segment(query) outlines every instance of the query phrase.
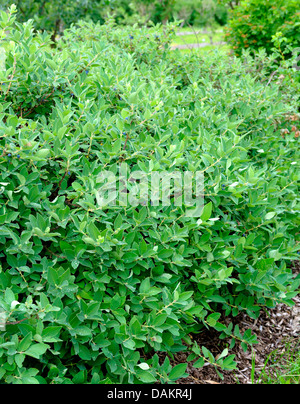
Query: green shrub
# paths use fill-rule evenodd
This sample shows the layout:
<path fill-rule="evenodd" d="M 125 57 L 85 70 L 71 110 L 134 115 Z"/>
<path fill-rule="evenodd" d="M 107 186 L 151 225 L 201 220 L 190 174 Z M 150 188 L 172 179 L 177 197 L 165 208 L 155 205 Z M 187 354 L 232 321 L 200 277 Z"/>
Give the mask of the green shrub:
<path fill-rule="evenodd" d="M 215 0 L 176 0 L 174 6 L 172 10 L 172 17 L 183 21 L 183 25 L 194 25 L 198 27 L 201 26 L 210 26 L 216 23 L 223 26 L 227 23 L 227 15 L 228 15 L 226 7 Z"/>
<path fill-rule="evenodd" d="M 20 22 L 25 22 L 29 19 L 33 19 L 35 29 L 40 30 L 46 30 L 53 33 L 52 40 L 65 29 L 79 20 L 90 20 L 96 22 L 104 23 L 109 13 L 114 15 L 117 23 L 121 25 L 132 25 L 137 24 L 140 26 L 162 23 L 169 21 L 173 21 L 177 18 L 185 20 L 185 23 L 192 24 L 209 25 L 216 22 L 221 25 L 227 24 L 227 13 L 226 8 L 222 5 L 217 4 L 216 0 L 134 0 L 130 1 L 126 0 L 79 0 L 68 2 L 63 2 L 60 0 L 0 0 L 0 9 L 5 10 L 11 5 L 15 4 L 17 8 L 17 20 Z"/>
<path fill-rule="evenodd" d="M 75 23 L 80 19 L 89 19 L 96 22 L 100 21 L 103 23 L 106 16 L 107 12 L 112 10 L 113 5 L 115 4 L 116 0 L 79 0 L 67 2 L 64 2 L 60 0 L 45 0 L 41 1 L 37 0 L 0 0 L 0 9 L 5 10 L 14 3 L 17 8 L 17 20 L 20 22 L 25 22 L 29 19 L 33 20 L 35 29 L 40 30 L 46 30 L 53 33 L 53 38 L 73 23 Z"/>
<path fill-rule="evenodd" d="M 228 21 L 228 11 L 226 7 L 224 5 L 217 3 L 214 17 L 217 23 L 222 26 L 226 25 Z"/>
<path fill-rule="evenodd" d="M 274 46 L 271 38 L 279 31 L 288 39 L 285 44 L 295 48 L 300 46 L 300 19 L 299 4 L 298 0 L 244 0 L 236 7 L 231 12 L 231 17 L 229 20 L 229 27 L 227 33 L 227 38 L 229 42 L 233 47 L 234 51 L 237 55 L 241 55 L 243 49 L 248 48 L 255 52 L 261 48 L 266 49 L 267 53 L 271 53 Z"/>
<path fill-rule="evenodd" d="M 292 305 L 299 285 L 288 264 L 297 256 L 299 237 L 299 140 L 290 126 L 297 124 L 293 97 L 288 103 L 276 84 L 266 85 L 263 67 L 258 80 L 246 71 L 242 59 L 222 60 L 217 54 L 210 57 L 182 56 L 169 50 L 173 26 L 167 26 L 163 35 L 152 29 L 116 28 L 110 20 L 105 26 L 83 23 L 66 31 L 54 51 L 48 34 L 33 33 L 32 23 L 16 24 L 12 14 L 2 17 L 2 46 L 5 51 L 0 78 L 1 87 L 0 98 L 0 306 L 6 325 L 0 332 L 0 383 L 135 383 L 172 382 L 185 375 L 186 365 L 180 364 L 172 369 L 169 358 L 178 351 L 189 350 L 198 367 L 210 362 L 219 370 L 235 368 L 235 362 L 225 349 L 217 359 L 206 349 L 193 344 L 190 335 L 208 327 L 242 344 L 244 349 L 256 340 L 249 329 L 242 335 L 238 327 L 224 322 L 224 316 L 234 316 L 244 311 L 256 319 L 261 308 L 269 308 L 280 302 Z M 205 174 L 205 207 L 200 219 L 186 216 L 185 207 L 171 206 L 99 206 L 96 199 L 99 174 L 108 169 L 116 173 L 121 162 L 126 162 L 132 172 L 139 170 L 145 172 L 200 171 Z M 169 355 L 163 363 L 159 360 L 158 351 Z M 248 59 L 249 70 L 256 70 Z"/>

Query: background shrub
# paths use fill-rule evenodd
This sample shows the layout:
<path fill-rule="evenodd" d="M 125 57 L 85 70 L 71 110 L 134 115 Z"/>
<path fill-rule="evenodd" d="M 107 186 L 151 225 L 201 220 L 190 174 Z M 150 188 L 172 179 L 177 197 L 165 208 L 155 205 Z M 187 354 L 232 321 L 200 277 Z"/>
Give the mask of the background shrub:
<path fill-rule="evenodd" d="M 81 19 L 88 19 L 97 22 L 103 22 L 107 12 L 114 3 L 114 0 L 78 0 L 69 2 L 65 2 L 58 0 L 0 0 L 0 7 L 5 12 L 10 5 L 15 4 L 17 8 L 17 18 L 19 22 L 25 22 L 30 19 L 32 19 L 34 23 L 34 27 L 39 30 L 46 30 L 52 33 L 52 39 L 54 39 L 58 33 L 62 33 L 64 29 Z"/>
<path fill-rule="evenodd" d="M 293 275 L 288 264 L 297 257 L 299 238 L 299 140 L 294 129 L 298 124 L 295 108 L 297 95 L 286 97 L 279 84 L 271 82 L 266 85 L 267 69 L 252 58 L 223 60 L 218 54 L 203 58 L 196 55 L 181 56 L 169 50 L 173 27 L 167 25 L 163 34 L 154 29 L 117 28 L 111 20 L 102 26 L 84 22 L 67 30 L 54 51 L 49 34 L 34 33 L 32 22 L 16 24 L 12 13 L 8 16 L 2 14 L 1 33 L 4 56 L 0 73 L 0 309 L 6 316 L 6 329 L 0 332 L 0 379 L 2 383 L 135 383 L 172 382 L 185 375 L 186 365 L 181 364 L 172 369 L 168 358 L 178 351 L 189 350 L 198 367 L 210 362 L 220 371 L 234 368 L 236 364 L 226 348 L 217 359 L 206 349 L 193 344 L 189 335 L 209 326 L 245 348 L 256 341 L 249 329 L 242 335 L 239 328 L 224 322 L 223 318 L 243 311 L 253 318 L 258 318 L 260 309 L 272 307 L 279 302 L 292 305 L 300 280 Z M 99 207 L 96 200 L 98 174 L 105 169 L 117 172 L 120 161 L 126 162 L 132 171 L 202 171 L 205 175 L 205 207 L 200 219 L 186 217 L 184 207 L 169 206 Z M 165 362 L 160 362 L 157 352 L 167 352 Z"/>
<path fill-rule="evenodd" d="M 254 52 L 263 47 L 269 55 L 274 47 L 272 38 L 277 32 L 281 32 L 288 40 L 283 44 L 283 49 L 288 45 L 294 48 L 300 46 L 300 32 L 299 28 L 300 20 L 299 2 L 296 0 L 244 0 L 230 12 L 229 27 L 227 33 L 227 39 L 233 47 L 234 51 L 237 55 L 241 55 L 243 50 L 248 48 Z"/>
<path fill-rule="evenodd" d="M 38 30 L 46 30 L 53 33 L 52 40 L 58 35 L 62 33 L 64 29 L 81 19 L 89 20 L 103 24 L 109 14 L 114 15 L 116 22 L 120 25 L 131 25 L 138 24 L 139 26 L 170 22 L 178 19 L 183 20 L 183 25 L 190 25 L 205 26 L 213 24 L 225 25 L 227 21 L 227 8 L 216 0 L 134 0 L 130 1 L 126 0 L 78 0 L 64 3 L 59 0 L 46 1 L 32 0 L 0 0 L 0 8 L 4 11 L 12 4 L 16 4 L 17 8 L 17 20 L 20 22 L 25 22 L 29 19 L 33 19 L 34 23 L 34 27 Z"/>
<path fill-rule="evenodd" d="M 227 23 L 227 15 L 228 17 L 227 9 L 224 5 L 220 4 L 215 0 L 177 0 L 174 4 L 172 15 L 172 18 L 175 19 L 183 20 L 182 26 L 194 25 L 198 27 L 201 26 L 208 26 L 215 25 L 216 23 L 222 26 Z"/>

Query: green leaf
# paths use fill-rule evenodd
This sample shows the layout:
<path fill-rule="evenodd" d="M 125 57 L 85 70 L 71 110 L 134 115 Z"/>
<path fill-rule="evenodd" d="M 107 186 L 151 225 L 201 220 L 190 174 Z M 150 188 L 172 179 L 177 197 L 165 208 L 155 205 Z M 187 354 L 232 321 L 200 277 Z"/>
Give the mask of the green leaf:
<path fill-rule="evenodd" d="M 202 346 L 202 351 L 204 356 L 209 359 L 210 363 L 215 363 L 215 361 L 214 357 L 210 351 L 204 346 Z"/>
<path fill-rule="evenodd" d="M 16 300 L 15 297 L 15 296 L 11 289 L 6 289 L 5 292 L 5 296 L 4 294 L 5 300 L 5 302 L 10 306 L 13 301 Z"/>
<path fill-rule="evenodd" d="M 49 345 L 43 343 L 39 343 L 34 345 L 33 345 L 28 349 L 24 352 L 25 355 L 30 356 L 37 359 L 41 359 L 39 358 L 46 352 L 49 347 Z"/>
<path fill-rule="evenodd" d="M 273 218 L 276 214 L 276 212 L 270 212 L 265 215 L 265 220 L 269 220 Z"/>
<path fill-rule="evenodd" d="M 205 205 L 203 211 L 201 215 L 201 219 L 204 223 L 205 222 L 209 219 L 210 219 L 212 212 L 212 202 L 209 202 L 209 203 Z"/>
<path fill-rule="evenodd" d="M 202 358 L 199 358 L 193 365 L 194 368 L 202 368 L 204 366 L 205 362 L 206 361 Z"/>
<path fill-rule="evenodd" d="M 213 327 L 215 326 L 218 320 L 221 316 L 221 313 L 214 313 L 210 314 L 207 318 L 206 321 L 208 324 L 209 325 Z"/>
<path fill-rule="evenodd" d="M 42 338 L 44 342 L 48 342 L 48 343 L 52 342 L 56 342 L 60 340 L 59 339 L 58 337 L 62 328 L 62 327 L 55 326 L 51 326 L 46 328 L 45 328 L 42 333 Z"/>
<path fill-rule="evenodd" d="M 79 348 L 79 352 L 78 354 L 80 358 L 86 361 L 92 360 L 91 359 L 91 354 L 89 350 L 86 346 L 82 345 L 81 344 Z"/>
<path fill-rule="evenodd" d="M 171 372 L 169 374 L 169 379 L 172 380 L 177 380 L 185 375 L 185 372 L 187 368 L 187 363 L 181 363 L 172 368 Z"/>
<path fill-rule="evenodd" d="M 155 377 L 148 371 L 139 371 L 138 369 L 137 374 L 138 379 L 144 383 L 155 383 L 157 381 Z"/>
<path fill-rule="evenodd" d="M 87 374 L 86 370 L 83 370 L 79 372 L 73 377 L 73 383 L 76 384 L 85 384 L 85 383 L 87 379 Z"/>
<path fill-rule="evenodd" d="M 168 315 L 166 314 L 160 314 L 156 317 L 155 317 L 153 325 L 154 327 L 158 327 L 164 324 L 166 321 L 168 317 Z"/>
<path fill-rule="evenodd" d="M 25 359 L 25 355 L 23 354 L 16 354 L 14 360 L 15 358 L 15 362 L 20 369 L 23 365 L 23 363 Z"/>
<path fill-rule="evenodd" d="M 44 159 L 49 155 L 50 151 L 49 149 L 41 149 L 37 151 L 35 155 L 37 157 Z"/>
<path fill-rule="evenodd" d="M 123 344 L 125 347 L 131 350 L 135 350 L 136 346 L 135 342 L 131 339 L 129 339 L 125 341 L 124 340 Z"/>
<path fill-rule="evenodd" d="M 140 369 L 145 370 L 149 370 L 150 368 L 148 364 L 146 363 L 141 363 L 137 365 Z"/>
<path fill-rule="evenodd" d="M 33 342 L 32 333 L 28 333 L 20 342 L 18 346 L 18 350 L 19 352 L 23 352 L 27 350 Z"/>

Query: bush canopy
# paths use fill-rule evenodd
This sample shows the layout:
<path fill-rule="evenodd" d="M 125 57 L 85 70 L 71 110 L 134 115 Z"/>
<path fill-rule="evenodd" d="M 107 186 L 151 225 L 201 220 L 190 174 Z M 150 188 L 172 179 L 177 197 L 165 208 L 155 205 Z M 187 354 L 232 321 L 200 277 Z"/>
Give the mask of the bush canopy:
<path fill-rule="evenodd" d="M 299 278 L 293 274 L 289 264 L 296 258 L 299 247 L 299 139 L 295 131 L 299 92 L 282 90 L 279 84 L 268 82 L 268 68 L 246 56 L 247 63 L 242 59 L 223 60 L 218 53 L 207 57 L 180 54 L 169 49 L 174 27 L 168 24 L 163 31 L 155 29 L 119 28 L 110 20 L 104 25 L 83 22 L 67 30 L 54 49 L 49 34 L 35 33 L 32 22 L 15 23 L 13 7 L 9 14 L 1 13 L 0 133 L 0 304 L 2 323 L 0 334 L 0 380 L 4 383 L 171 383 L 186 375 L 186 363 L 171 367 L 170 359 L 176 352 L 188 350 L 196 368 L 210 362 L 219 371 L 235 368 L 234 359 L 226 348 L 217 359 L 209 350 L 193 343 L 191 336 L 207 328 L 215 329 L 221 336 L 242 344 L 244 350 L 257 339 L 248 329 L 243 335 L 238 327 L 223 319 L 244 312 L 256 319 L 261 309 L 274 307 L 278 302 L 292 305 L 299 286 Z M 204 175 L 204 208 L 199 217 L 188 217 L 186 206 L 175 206 L 173 193 L 169 206 L 108 204 L 99 207 L 97 199 L 99 176 L 105 169 L 117 175 L 120 163 L 127 163 L 131 174 L 139 170 L 145 173 L 199 172 Z M 136 182 L 127 181 L 128 191 L 132 190 Z M 159 359 L 158 352 L 167 353 L 164 362 Z"/>

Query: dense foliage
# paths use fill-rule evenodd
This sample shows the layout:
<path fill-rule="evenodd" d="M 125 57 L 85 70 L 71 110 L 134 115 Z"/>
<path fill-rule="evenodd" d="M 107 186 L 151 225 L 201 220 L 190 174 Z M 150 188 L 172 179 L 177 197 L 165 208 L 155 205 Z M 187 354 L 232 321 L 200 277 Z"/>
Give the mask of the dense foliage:
<path fill-rule="evenodd" d="M 225 25 L 227 21 L 227 15 L 228 17 L 227 9 L 224 5 L 220 4 L 215 0 L 177 0 L 174 5 L 173 10 L 173 17 L 184 21 L 184 25 L 191 25 L 202 26 L 209 25 L 211 26 L 217 23 L 221 25 Z"/>
<path fill-rule="evenodd" d="M 274 46 L 272 37 L 280 32 L 285 39 L 282 43 L 282 52 L 288 46 L 294 48 L 300 47 L 300 12 L 298 0 L 244 0 L 230 12 L 229 27 L 227 34 L 227 39 L 232 46 L 236 54 L 240 56 L 244 48 L 256 51 L 261 48 L 265 48 L 268 54 L 272 53 Z"/>
<path fill-rule="evenodd" d="M 33 20 L 35 29 L 52 31 L 52 40 L 67 27 L 81 19 L 89 19 L 95 22 L 99 21 L 103 23 L 108 9 L 109 11 L 115 0 L 79 0 L 67 2 L 63 2 L 59 0 L 0 0 L 0 8 L 5 12 L 9 6 L 13 4 L 17 6 L 17 18 L 19 22 L 25 22 L 29 19 Z"/>
<path fill-rule="evenodd" d="M 219 24 L 224 25 L 227 20 L 227 8 L 216 0 L 134 0 L 130 1 L 126 0 L 79 0 L 68 2 L 63 2 L 59 0 L 0 0 L 0 9 L 6 10 L 9 5 L 16 4 L 18 12 L 17 18 L 19 22 L 24 22 L 31 18 L 34 22 L 34 28 L 53 32 L 53 38 L 67 27 L 81 19 L 90 20 L 97 22 L 103 23 L 109 14 L 114 15 L 118 24 L 132 25 L 134 24 L 145 25 L 163 23 L 180 19 L 183 25 L 199 25 L 204 26 L 214 24 Z"/>
<path fill-rule="evenodd" d="M 110 20 L 103 26 L 83 23 L 66 31 L 53 51 L 49 35 L 33 32 L 32 23 L 16 24 L 12 14 L 2 17 L 1 27 L 0 118 L 0 307 L 6 318 L 6 327 L 0 331 L 0 383 L 51 383 L 172 382 L 185 375 L 186 363 L 171 367 L 169 357 L 178 351 L 189 350 L 196 366 L 212 363 L 219 371 L 236 367 L 234 360 L 225 349 L 217 359 L 206 349 L 193 344 L 191 336 L 208 326 L 246 348 L 256 340 L 249 329 L 242 335 L 238 327 L 224 321 L 224 316 L 234 316 L 243 311 L 256 319 L 261 308 L 269 308 L 280 302 L 292 305 L 300 280 L 293 275 L 289 264 L 297 255 L 299 236 L 299 137 L 296 132 L 300 116 L 295 112 L 299 94 L 294 88 L 284 90 L 283 79 L 277 84 L 268 80 L 269 67 L 246 56 L 246 62 L 242 59 L 222 60 L 218 54 L 203 58 L 199 56 L 181 56 L 169 50 L 173 27 L 167 25 L 163 35 L 154 29 L 117 28 Z M 126 162 L 132 171 L 201 171 L 205 176 L 205 207 L 200 219 L 186 216 L 184 206 L 98 206 L 96 196 L 98 175 L 106 168 L 116 173 L 120 162 Z M 166 361 L 160 362 L 157 352 L 167 352 Z M 297 72 L 291 69 L 292 79 L 295 84 Z"/>

